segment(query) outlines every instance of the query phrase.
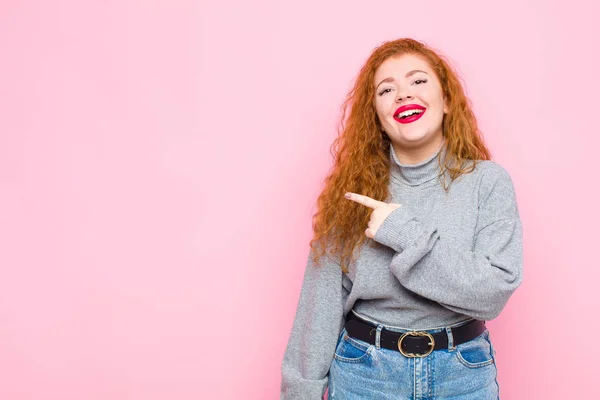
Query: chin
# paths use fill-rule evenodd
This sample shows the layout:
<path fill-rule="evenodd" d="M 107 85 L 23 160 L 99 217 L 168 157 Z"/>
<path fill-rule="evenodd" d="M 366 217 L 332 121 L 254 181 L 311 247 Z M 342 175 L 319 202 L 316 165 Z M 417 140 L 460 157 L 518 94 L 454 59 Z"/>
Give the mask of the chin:
<path fill-rule="evenodd" d="M 401 135 L 402 140 L 406 141 L 407 142 L 418 142 L 425 141 L 428 139 L 429 135 L 425 134 L 418 134 L 414 133 L 416 134 Z"/>

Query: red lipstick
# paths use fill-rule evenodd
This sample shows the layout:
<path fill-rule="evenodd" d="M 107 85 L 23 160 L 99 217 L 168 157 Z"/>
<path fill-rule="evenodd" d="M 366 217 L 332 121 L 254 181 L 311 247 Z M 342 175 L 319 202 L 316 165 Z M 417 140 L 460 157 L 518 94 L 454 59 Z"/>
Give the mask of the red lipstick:
<path fill-rule="evenodd" d="M 426 108 L 422 106 L 415 104 L 410 104 L 399 107 L 394 114 L 394 118 L 397 122 L 405 124 L 413 122 L 421 118 L 425 112 Z M 398 114 L 409 110 L 416 110 L 421 111 L 403 118 L 398 117 Z"/>

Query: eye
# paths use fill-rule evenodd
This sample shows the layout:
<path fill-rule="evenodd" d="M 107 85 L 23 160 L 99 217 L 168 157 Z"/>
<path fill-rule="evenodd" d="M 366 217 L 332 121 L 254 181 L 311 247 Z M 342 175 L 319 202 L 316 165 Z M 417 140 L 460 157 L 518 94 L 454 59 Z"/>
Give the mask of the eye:
<path fill-rule="evenodd" d="M 427 82 L 429 80 L 425 79 L 418 79 L 414 81 L 413 84 L 415 84 L 419 85 Z M 391 90 L 391 88 L 386 88 L 378 93 L 379 95 L 380 96 L 381 96 Z"/>

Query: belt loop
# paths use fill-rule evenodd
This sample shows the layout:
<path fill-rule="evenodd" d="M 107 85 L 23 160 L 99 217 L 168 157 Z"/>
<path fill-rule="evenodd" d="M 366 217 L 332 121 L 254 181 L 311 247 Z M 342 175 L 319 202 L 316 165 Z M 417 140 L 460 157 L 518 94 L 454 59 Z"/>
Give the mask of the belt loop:
<path fill-rule="evenodd" d="M 448 349 L 452 352 L 455 348 L 453 341 L 453 336 L 452 331 L 450 327 L 446 327 L 445 329 L 447 334 L 448 340 Z"/>
<path fill-rule="evenodd" d="M 377 327 L 377 329 L 375 341 L 376 348 L 379 350 L 381 348 L 380 343 L 381 332 L 383 328 L 383 326 L 382 324 L 378 324 Z"/>

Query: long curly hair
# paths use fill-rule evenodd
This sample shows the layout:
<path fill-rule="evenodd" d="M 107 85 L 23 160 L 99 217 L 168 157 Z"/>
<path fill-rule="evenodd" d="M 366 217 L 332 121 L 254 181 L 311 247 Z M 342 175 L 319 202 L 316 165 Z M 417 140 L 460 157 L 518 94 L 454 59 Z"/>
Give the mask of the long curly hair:
<path fill-rule="evenodd" d="M 447 101 L 449 111 L 444 115 L 442 126 L 447 155 L 443 166 L 439 154 L 440 174 L 444 176 L 444 189 L 448 190 L 445 178 L 449 174 L 452 181 L 462 174 L 472 172 L 478 160 L 489 160 L 491 156 L 483 141 L 475 118 L 458 76 L 444 56 L 424 43 L 410 38 L 403 38 L 386 42 L 374 50 L 358 74 L 354 86 L 348 93 L 342 105 L 342 115 L 338 127 L 338 136 L 332 144 L 330 151 L 335 161 L 324 181 L 324 187 L 317 200 L 317 210 L 312 218 L 313 235 L 310 246 L 314 253 L 313 261 L 318 265 L 320 257 L 326 253 L 337 255 L 343 272 L 347 273 L 356 249 L 369 239 L 364 233 L 369 221 L 371 209 L 343 198 L 348 191 L 362 194 L 381 201 L 388 201 L 390 195 L 388 187 L 390 177 L 389 162 L 390 138 L 383 130 L 376 113 L 374 78 L 377 68 L 388 58 L 410 53 L 422 56 L 436 73 Z"/>

